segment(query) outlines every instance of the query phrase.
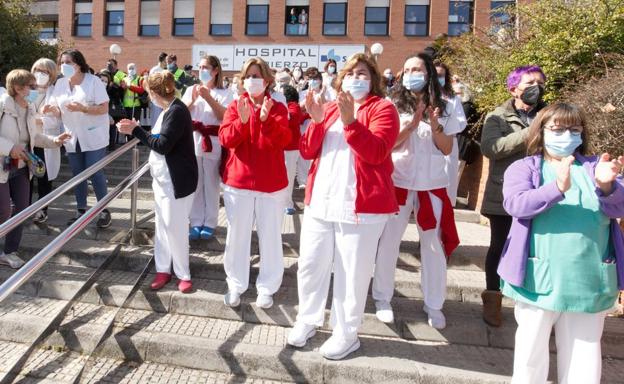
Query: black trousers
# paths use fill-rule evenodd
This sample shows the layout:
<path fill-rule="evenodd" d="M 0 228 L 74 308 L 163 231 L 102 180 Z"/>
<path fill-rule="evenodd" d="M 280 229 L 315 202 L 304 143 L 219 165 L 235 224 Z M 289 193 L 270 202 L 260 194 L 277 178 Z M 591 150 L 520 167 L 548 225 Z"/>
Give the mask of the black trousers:
<path fill-rule="evenodd" d="M 47 169 L 43 177 L 39 178 L 33 176 L 30 182 L 30 193 L 29 204 L 32 204 L 32 198 L 34 187 L 33 189 L 33 185 L 36 181 L 37 187 L 38 200 L 45 196 L 51 192 L 53 188 L 52 183 L 48 178 L 48 174 Z M 34 153 L 40 158 L 45 162 L 44 148 L 34 147 Z M 42 210 L 47 211 L 47 206 Z"/>
<path fill-rule="evenodd" d="M 489 215 L 485 215 L 490 221 L 490 228 L 491 236 L 490 245 L 487 253 L 485 262 L 486 282 L 487 290 L 500 290 L 500 278 L 497 272 L 497 270 L 502 254 L 503 249 L 509 232 L 512 220 L 511 216 L 501 215 Z"/>

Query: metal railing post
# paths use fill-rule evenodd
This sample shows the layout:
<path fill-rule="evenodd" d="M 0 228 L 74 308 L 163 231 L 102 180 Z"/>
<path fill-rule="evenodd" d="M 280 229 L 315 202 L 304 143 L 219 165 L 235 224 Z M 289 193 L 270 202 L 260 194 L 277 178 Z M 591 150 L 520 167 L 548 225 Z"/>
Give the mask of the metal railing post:
<path fill-rule="evenodd" d="M 131 205 L 130 209 L 131 229 L 132 236 L 134 237 L 135 232 L 137 224 L 137 217 L 138 183 L 138 179 L 131 187 Z M 139 151 L 138 146 L 135 145 L 132 150 L 132 174 L 138 169 L 139 163 Z"/>

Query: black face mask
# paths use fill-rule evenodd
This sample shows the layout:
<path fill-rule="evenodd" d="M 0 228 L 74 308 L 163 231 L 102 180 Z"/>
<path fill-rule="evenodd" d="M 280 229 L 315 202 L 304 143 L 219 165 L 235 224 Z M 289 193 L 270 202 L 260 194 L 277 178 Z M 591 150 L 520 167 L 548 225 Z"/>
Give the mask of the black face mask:
<path fill-rule="evenodd" d="M 532 106 L 537 105 L 541 101 L 544 94 L 544 86 L 540 85 L 534 85 L 526 88 L 523 92 L 521 96 L 521 100 L 527 105 Z"/>
<path fill-rule="evenodd" d="M 114 74 L 113 71 L 113 66 L 112 64 L 108 64 L 107 66 L 107 70 L 112 74 Z"/>

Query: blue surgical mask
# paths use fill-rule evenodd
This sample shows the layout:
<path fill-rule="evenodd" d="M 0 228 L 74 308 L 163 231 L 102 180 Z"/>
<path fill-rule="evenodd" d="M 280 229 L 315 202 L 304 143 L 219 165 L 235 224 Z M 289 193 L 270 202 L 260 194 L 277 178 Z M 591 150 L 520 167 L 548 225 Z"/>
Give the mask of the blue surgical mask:
<path fill-rule="evenodd" d="M 422 90 L 426 84 L 425 78 L 423 74 L 419 73 L 415 73 L 411 74 L 407 74 L 403 76 L 403 86 L 411 91 L 418 92 L 422 91 Z"/>
<path fill-rule="evenodd" d="M 171 64 L 167 64 L 167 69 L 171 72 L 173 72 L 176 68 L 176 64 L 172 63 Z"/>
<path fill-rule="evenodd" d="M 582 139 L 580 135 L 576 136 L 571 134 L 569 130 L 564 131 L 562 135 L 557 135 L 548 129 L 544 129 L 544 145 L 548 153 L 553 156 L 560 157 L 566 157 L 573 154 L 576 149 L 582 144 Z"/>
<path fill-rule="evenodd" d="M 329 66 L 328 69 L 328 73 L 330 74 L 334 74 L 336 69 L 335 66 Z"/>
<path fill-rule="evenodd" d="M 33 89 L 29 90 L 29 94 L 25 97 L 25 100 L 29 103 L 34 103 L 36 100 L 39 94 L 37 90 L 31 90 Z"/>
<path fill-rule="evenodd" d="M 314 79 L 309 81 L 309 85 L 310 89 L 317 90 L 319 89 L 321 84 L 319 80 Z"/>
<path fill-rule="evenodd" d="M 341 86 L 343 92 L 349 92 L 355 100 L 360 100 L 366 97 L 370 91 L 370 80 L 352 79 L 344 79 L 342 83 L 342 88 Z"/>
<path fill-rule="evenodd" d="M 445 77 L 441 76 L 439 76 L 438 79 L 438 81 L 441 87 L 444 88 L 446 83 L 445 81 Z"/>
<path fill-rule="evenodd" d="M 209 83 L 212 79 L 212 76 L 209 70 L 205 69 L 201 69 L 199 73 L 199 78 L 202 83 L 205 84 Z"/>
<path fill-rule="evenodd" d="M 64 77 L 68 78 L 73 76 L 75 74 L 75 70 L 73 66 L 69 64 L 64 63 L 62 64 L 61 65 L 61 73 L 62 73 Z"/>

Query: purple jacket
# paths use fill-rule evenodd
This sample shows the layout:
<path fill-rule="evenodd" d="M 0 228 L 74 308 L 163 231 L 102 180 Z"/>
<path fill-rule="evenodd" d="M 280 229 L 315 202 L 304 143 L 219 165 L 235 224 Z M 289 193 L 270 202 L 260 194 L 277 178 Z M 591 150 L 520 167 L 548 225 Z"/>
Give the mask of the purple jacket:
<path fill-rule="evenodd" d="M 559 190 L 555 181 L 540 186 L 542 155 L 535 155 L 518 160 L 508 167 L 504 175 L 503 193 L 504 197 L 503 205 L 506 211 L 513 217 L 510 231 L 505 245 L 497 272 L 502 279 L 515 286 L 523 287 L 526 271 L 526 263 L 529 255 L 531 224 L 532 218 L 538 215 L 564 199 L 564 195 Z M 616 219 L 624 216 L 624 181 L 620 175 L 614 183 L 614 190 L 606 197 L 598 187 L 596 189 L 601 211 L 611 219 L 610 228 L 611 234 L 610 238 L 614 245 L 619 289 L 624 289 L 624 234 L 617 223 Z M 586 157 L 576 153 L 575 157 L 582 165 L 593 181 L 595 168 L 598 162 L 598 156 Z"/>

